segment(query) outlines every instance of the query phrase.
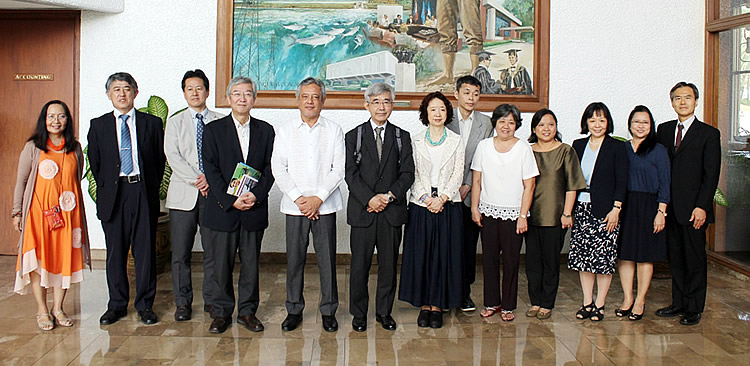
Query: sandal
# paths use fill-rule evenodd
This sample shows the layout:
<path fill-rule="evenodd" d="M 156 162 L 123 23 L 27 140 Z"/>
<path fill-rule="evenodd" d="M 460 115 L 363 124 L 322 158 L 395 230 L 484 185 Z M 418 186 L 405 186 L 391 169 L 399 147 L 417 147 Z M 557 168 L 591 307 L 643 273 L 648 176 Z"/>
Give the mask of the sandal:
<path fill-rule="evenodd" d="M 640 314 L 634 313 L 636 312 L 631 312 L 629 316 L 628 315 L 628 319 L 632 321 L 636 321 L 641 320 L 644 314 L 645 314 L 646 308 L 645 304 L 644 303 L 643 310 Z"/>
<path fill-rule="evenodd" d="M 635 301 L 633 301 L 633 302 L 629 308 L 625 309 L 619 308 L 615 310 L 615 315 L 618 317 L 626 317 L 631 314 L 633 308 L 635 303 Z"/>
<path fill-rule="evenodd" d="M 62 310 L 58 312 L 53 312 L 54 318 L 58 325 L 65 327 L 69 327 L 73 326 L 73 320 L 65 314 L 66 313 Z"/>
<path fill-rule="evenodd" d="M 513 313 L 513 310 L 502 310 L 501 313 L 501 319 L 504 321 L 512 321 L 516 318 L 515 317 Z"/>
<path fill-rule="evenodd" d="M 499 306 L 495 306 L 493 307 L 486 307 L 480 312 L 480 316 L 484 318 L 487 318 L 492 316 L 496 313 L 500 311 L 500 307 Z"/>
<path fill-rule="evenodd" d="M 587 305 L 583 305 L 581 309 L 580 310 L 576 312 L 576 318 L 581 320 L 589 318 L 594 311 L 596 311 L 596 307 L 593 302 L 591 304 Z"/>
<path fill-rule="evenodd" d="M 50 331 L 55 328 L 54 327 L 54 318 L 48 313 L 40 313 L 36 314 L 37 323 L 39 328 L 40 329 L 44 331 Z"/>
<path fill-rule="evenodd" d="M 542 310 L 541 307 L 536 316 L 538 320 L 543 320 L 547 319 L 551 317 L 551 311 L 553 310 L 548 309 Z"/>
<path fill-rule="evenodd" d="M 597 322 L 600 321 L 604 319 L 604 313 L 605 307 L 604 305 L 600 307 L 595 307 L 595 309 L 592 313 L 589 320 Z"/>
<path fill-rule="evenodd" d="M 528 317 L 536 317 L 540 310 L 540 307 L 536 306 L 533 306 L 527 310 L 525 314 L 527 318 Z"/>

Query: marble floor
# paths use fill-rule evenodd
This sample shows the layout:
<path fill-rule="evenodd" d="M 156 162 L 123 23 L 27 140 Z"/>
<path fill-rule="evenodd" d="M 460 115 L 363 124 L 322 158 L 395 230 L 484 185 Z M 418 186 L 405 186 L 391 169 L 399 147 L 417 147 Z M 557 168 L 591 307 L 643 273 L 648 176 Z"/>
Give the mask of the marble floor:
<path fill-rule="evenodd" d="M 341 328 L 334 334 L 322 330 L 317 310 L 318 294 L 317 269 L 309 264 L 306 270 L 307 285 L 305 292 L 307 304 L 302 328 L 286 333 L 281 331 L 280 324 L 285 316 L 285 266 L 276 264 L 261 264 L 261 306 L 257 315 L 266 326 L 265 332 L 257 334 L 235 325 L 222 335 L 208 333 L 209 317 L 201 312 L 203 303 L 197 290 L 192 321 L 176 323 L 173 319 L 172 287 L 170 274 L 160 274 L 154 311 L 161 317 L 159 324 L 147 326 L 140 323 L 132 306 L 127 317 L 111 326 L 99 326 L 98 319 L 106 308 L 107 292 L 103 263 L 97 262 L 82 284 L 73 286 L 66 301 L 66 310 L 77 323 L 72 329 L 59 327 L 49 332 L 39 331 L 34 320 L 35 306 L 33 297 L 12 294 L 15 257 L 0 257 L 0 359 L 4 365 L 59 365 L 98 364 L 129 365 L 211 365 L 226 364 L 249 365 L 340 365 L 556 365 L 735 365 L 750 364 L 750 279 L 714 264 L 709 264 L 709 290 L 703 321 L 697 326 L 680 326 L 677 319 L 658 319 L 652 311 L 669 303 L 670 281 L 665 279 L 654 280 L 647 302 L 648 310 L 643 320 L 636 322 L 616 318 L 613 314 L 621 300 L 622 293 L 616 277 L 608 298 L 606 318 L 600 323 L 576 320 L 574 314 L 580 303 L 580 290 L 577 274 L 563 268 L 557 305 L 551 318 L 544 321 L 523 316 L 528 304 L 525 276 L 521 268 L 519 303 L 516 321 L 503 323 L 497 315 L 485 321 L 477 313 L 445 313 L 445 326 L 438 330 L 417 328 L 417 311 L 405 302 L 396 301 L 393 315 L 398 323 L 397 331 L 384 331 L 370 315 L 366 334 L 351 331 L 351 317 L 348 313 L 348 265 L 338 265 L 340 307 L 337 316 Z M 474 286 L 474 300 L 481 304 L 482 283 L 480 274 Z M 200 265 L 194 265 L 194 288 L 201 289 Z M 375 276 L 373 271 L 370 283 L 373 294 Z"/>

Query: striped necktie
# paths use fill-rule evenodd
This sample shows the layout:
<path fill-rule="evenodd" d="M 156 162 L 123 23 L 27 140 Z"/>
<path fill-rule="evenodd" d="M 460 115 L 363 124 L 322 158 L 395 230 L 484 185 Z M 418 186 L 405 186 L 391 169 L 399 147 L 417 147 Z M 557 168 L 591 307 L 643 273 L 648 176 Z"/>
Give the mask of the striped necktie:
<path fill-rule="evenodd" d="M 129 120 L 129 115 L 122 115 L 118 117 L 121 121 L 121 127 L 120 125 L 121 133 L 120 151 L 121 167 L 121 172 L 128 176 L 133 170 L 133 166 L 132 151 L 130 129 L 127 123 L 128 118 Z"/>

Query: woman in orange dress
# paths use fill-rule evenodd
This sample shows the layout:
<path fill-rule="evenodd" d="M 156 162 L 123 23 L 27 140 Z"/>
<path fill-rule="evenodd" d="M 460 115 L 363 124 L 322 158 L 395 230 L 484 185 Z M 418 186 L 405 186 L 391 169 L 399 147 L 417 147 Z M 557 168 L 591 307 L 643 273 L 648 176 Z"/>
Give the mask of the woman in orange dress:
<path fill-rule="evenodd" d="M 13 227 L 21 232 L 14 292 L 22 294 L 33 292 L 38 307 L 36 317 L 39 328 L 46 331 L 54 328 L 55 322 L 61 326 L 70 327 L 74 323 L 64 312 L 62 306 L 69 285 L 82 281 L 84 263 L 90 264 L 87 230 L 80 186 L 83 164 L 83 157 L 80 145 L 75 139 L 71 113 L 65 104 L 57 99 L 45 104 L 40 113 L 34 132 L 25 145 L 20 155 L 12 216 Z M 51 315 L 47 303 L 47 288 L 53 288 L 53 305 Z"/>

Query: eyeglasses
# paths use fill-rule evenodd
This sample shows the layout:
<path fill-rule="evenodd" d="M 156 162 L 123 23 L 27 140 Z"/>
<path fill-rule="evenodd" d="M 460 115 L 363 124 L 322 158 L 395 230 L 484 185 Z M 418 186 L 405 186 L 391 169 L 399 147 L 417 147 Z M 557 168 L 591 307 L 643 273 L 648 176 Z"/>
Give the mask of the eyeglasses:
<path fill-rule="evenodd" d="M 392 105 L 394 103 L 390 100 L 376 100 L 369 102 L 376 107 L 382 107 L 380 106 L 387 107 L 388 107 Z"/>
<path fill-rule="evenodd" d="M 67 119 L 67 115 L 65 114 L 56 114 L 58 115 L 52 114 L 48 114 L 45 118 L 49 121 L 59 120 L 57 121 L 66 121 Z"/>
<path fill-rule="evenodd" d="M 235 91 L 231 93 L 231 96 L 235 98 L 240 98 L 243 96 L 246 98 L 250 98 L 251 100 L 254 96 L 254 93 L 251 91 L 239 92 L 241 91 Z"/>

